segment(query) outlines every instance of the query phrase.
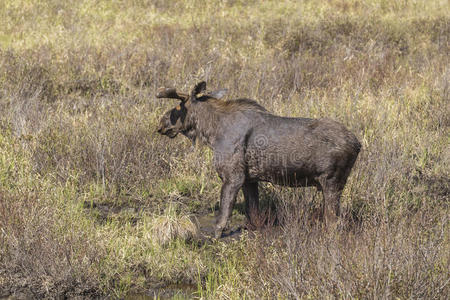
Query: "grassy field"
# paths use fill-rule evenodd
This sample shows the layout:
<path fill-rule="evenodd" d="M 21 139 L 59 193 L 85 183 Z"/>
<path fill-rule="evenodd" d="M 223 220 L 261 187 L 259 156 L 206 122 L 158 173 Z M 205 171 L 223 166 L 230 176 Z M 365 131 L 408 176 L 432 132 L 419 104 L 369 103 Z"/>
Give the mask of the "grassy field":
<path fill-rule="evenodd" d="M 88 0 L 78 1 L 4 0 L 0 2 L 0 298 L 11 295 L 20 298 L 53 297 L 77 297 L 146 295 L 161 297 L 216 299 L 408 299 L 445 299 L 450 292 L 450 186 L 450 86 L 450 6 L 447 0 L 384 1 L 380 0 L 239 1 Z M 229 97 L 251 97 L 274 113 L 286 116 L 327 117 L 343 122 L 364 145 L 344 191 L 342 204 L 350 222 L 345 230 L 329 230 L 309 225 L 309 208 L 322 199 L 315 189 L 289 189 L 262 183 L 262 206 L 274 208 L 279 224 L 256 231 L 244 231 L 238 238 L 204 242 L 198 240 L 200 218 L 211 220 L 219 200 L 221 182 L 211 165 L 212 151 L 200 146 L 192 147 L 183 136 L 170 140 L 155 133 L 161 113 L 174 105 L 174 101 L 155 99 L 156 88 L 169 85 L 188 92 L 199 80 L 206 80 L 210 89 L 229 88 Z M 236 227 L 246 222 L 239 204 L 232 216 Z"/>

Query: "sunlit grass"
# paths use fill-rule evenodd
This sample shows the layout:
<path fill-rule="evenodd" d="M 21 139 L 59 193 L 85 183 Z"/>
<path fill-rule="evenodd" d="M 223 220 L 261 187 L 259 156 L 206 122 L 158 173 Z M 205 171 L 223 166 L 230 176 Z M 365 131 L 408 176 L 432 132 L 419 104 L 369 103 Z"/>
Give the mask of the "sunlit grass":
<path fill-rule="evenodd" d="M 204 299 L 323 298 L 440 298 L 449 290 L 449 246 L 448 201 L 450 166 L 448 127 L 449 115 L 448 1 L 329 0 L 287 1 L 65 1 L 5 0 L 0 6 L 0 291 L 34 290 L 28 298 L 108 295 L 121 298 L 133 291 L 143 292 L 175 283 L 197 287 L 193 296 Z M 343 208 L 354 226 L 348 231 L 328 231 L 308 226 L 308 206 L 320 198 L 314 189 L 296 191 L 263 185 L 262 204 L 277 203 L 282 224 L 268 231 L 245 233 L 237 240 L 199 242 L 195 215 L 211 215 L 218 203 L 221 183 L 212 165 L 212 152 L 181 137 L 171 140 L 155 134 L 159 116 L 175 102 L 154 99 L 158 86 L 174 86 L 186 92 L 199 80 L 208 80 L 208 89 L 229 88 L 228 98 L 252 97 L 272 112 L 284 116 L 329 117 L 340 121 L 357 135 L 363 146 L 342 198 Z M 237 209 L 232 217 L 239 220 L 240 213 Z"/>

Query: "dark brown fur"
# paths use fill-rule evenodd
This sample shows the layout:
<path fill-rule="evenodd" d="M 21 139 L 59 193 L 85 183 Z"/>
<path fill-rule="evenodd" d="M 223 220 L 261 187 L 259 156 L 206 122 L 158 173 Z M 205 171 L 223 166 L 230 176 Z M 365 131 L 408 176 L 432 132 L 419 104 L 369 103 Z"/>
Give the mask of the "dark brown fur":
<path fill-rule="evenodd" d="M 224 101 L 213 98 L 208 98 L 206 102 L 211 106 L 214 111 L 224 113 L 231 113 L 244 110 L 255 110 L 266 111 L 266 109 L 253 100 L 247 99 L 238 99 L 230 101 Z"/>
<path fill-rule="evenodd" d="M 356 137 L 341 124 L 329 119 L 288 118 L 273 115 L 255 101 L 247 99 L 239 99 L 231 101 L 218 100 L 224 91 L 198 95 L 205 90 L 206 84 L 202 81 L 193 90 L 190 95 L 178 93 L 173 89 L 161 89 L 156 97 L 167 97 L 181 100 L 180 105 L 169 111 L 162 117 L 158 132 L 173 138 L 180 132 L 193 141 L 199 139 L 214 150 L 214 165 L 223 183 L 221 194 L 220 212 L 217 218 L 215 233 L 216 237 L 220 236 L 230 216 L 238 191 L 242 188 L 246 202 L 247 216 L 257 215 L 258 207 L 258 181 L 266 181 L 281 185 L 297 187 L 302 186 L 315 186 L 322 191 L 324 198 L 321 214 L 327 222 L 334 221 L 340 212 L 340 197 L 348 176 L 360 150 L 361 146 Z"/>

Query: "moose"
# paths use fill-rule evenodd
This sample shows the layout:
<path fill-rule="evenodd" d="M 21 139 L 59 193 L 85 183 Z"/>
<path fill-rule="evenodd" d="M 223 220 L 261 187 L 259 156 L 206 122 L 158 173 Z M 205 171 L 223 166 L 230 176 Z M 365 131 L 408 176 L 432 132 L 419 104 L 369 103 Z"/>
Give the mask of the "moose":
<path fill-rule="evenodd" d="M 336 222 L 340 214 L 340 198 L 348 177 L 360 150 L 361 145 L 356 137 L 340 123 L 326 118 L 320 119 L 283 117 L 272 114 L 254 100 L 244 98 L 226 101 L 221 99 L 227 90 L 219 90 L 212 92 L 206 92 L 206 83 L 202 81 L 196 85 L 189 94 L 177 92 L 175 88 L 160 88 L 157 92 L 156 98 L 176 99 L 180 101 L 178 105 L 164 114 L 160 121 L 158 133 L 175 139 L 179 132 L 194 142 L 198 140 L 210 147 L 214 152 L 213 164 L 223 184 L 221 189 L 220 206 L 214 229 L 215 238 L 220 238 L 231 215 L 238 191 L 242 188 L 247 216 L 256 215 L 259 205 L 258 192 L 258 181 L 264 181 L 284 186 L 296 187 L 315 186 L 323 195 L 323 201 L 319 210 L 320 219 L 326 224 Z"/>

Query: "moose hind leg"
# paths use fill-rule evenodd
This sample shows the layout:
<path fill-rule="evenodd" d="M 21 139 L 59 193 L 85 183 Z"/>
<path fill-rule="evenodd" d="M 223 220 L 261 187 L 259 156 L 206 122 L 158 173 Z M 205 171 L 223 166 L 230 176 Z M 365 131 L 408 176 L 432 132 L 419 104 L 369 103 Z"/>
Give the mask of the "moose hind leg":
<path fill-rule="evenodd" d="M 244 182 L 243 187 L 242 187 L 245 203 L 245 210 L 246 216 L 248 221 L 251 226 L 257 226 L 259 218 L 259 201 L 258 186 L 258 182 Z"/>
<path fill-rule="evenodd" d="M 321 205 L 322 210 L 321 214 L 327 226 L 335 224 L 338 219 L 340 215 L 340 198 L 343 190 L 343 186 L 338 181 L 331 179 L 328 179 L 321 181 L 321 187 L 323 195 L 323 202 L 322 207 Z"/>
<path fill-rule="evenodd" d="M 342 190 L 338 189 L 330 188 L 328 189 L 323 191 L 324 198 L 324 202 L 323 206 L 324 212 L 323 214 L 325 222 L 326 225 L 330 225 L 335 224 L 337 220 L 340 215 L 340 199 L 342 192 Z"/>
<path fill-rule="evenodd" d="M 216 220 L 215 233 L 215 238 L 220 238 L 222 232 L 226 225 L 232 213 L 232 211 L 236 198 L 238 191 L 242 187 L 243 183 L 243 175 L 242 178 L 237 178 L 233 180 L 224 180 L 224 182 L 221 191 L 221 200 L 219 214 Z"/>

